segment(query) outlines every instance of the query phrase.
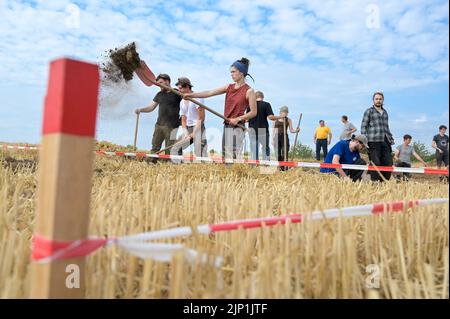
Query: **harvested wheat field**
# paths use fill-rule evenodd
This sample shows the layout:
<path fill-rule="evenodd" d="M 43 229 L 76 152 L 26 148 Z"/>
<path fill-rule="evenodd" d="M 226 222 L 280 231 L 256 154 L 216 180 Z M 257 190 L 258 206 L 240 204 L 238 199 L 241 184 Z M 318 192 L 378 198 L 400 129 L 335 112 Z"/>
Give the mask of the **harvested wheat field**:
<path fill-rule="evenodd" d="M 306 220 L 301 223 L 219 233 L 209 236 L 194 233 L 193 237 L 173 238 L 165 242 L 179 243 L 212 256 L 207 263 L 191 262 L 178 253 L 169 263 L 134 257 L 114 246 L 104 247 L 87 258 L 87 298 L 448 298 L 449 246 L 449 223 L 448 204 L 407 209 L 403 212 L 363 217 L 342 217 L 326 220 Z M 180 226 L 192 226 L 240 219 L 309 212 L 323 209 L 401 200 L 448 197 L 448 186 L 435 180 L 423 180 L 398 183 L 391 181 L 377 186 L 368 182 L 354 183 L 300 169 L 263 175 L 258 168 L 241 165 L 232 166 L 199 164 L 175 164 L 164 162 L 153 165 L 144 161 L 96 156 L 91 203 L 90 234 L 110 237 Z M 0 257 L 0 298 L 27 298 L 30 290 L 30 240 L 33 232 L 36 182 L 35 160 L 38 153 L 15 151 L 0 153 Z M 213 256 L 223 256 L 222 266 L 214 267 Z M 378 288 L 369 285 L 374 275 L 379 275 Z M 378 267 L 377 273 L 373 273 L 373 267 Z"/>

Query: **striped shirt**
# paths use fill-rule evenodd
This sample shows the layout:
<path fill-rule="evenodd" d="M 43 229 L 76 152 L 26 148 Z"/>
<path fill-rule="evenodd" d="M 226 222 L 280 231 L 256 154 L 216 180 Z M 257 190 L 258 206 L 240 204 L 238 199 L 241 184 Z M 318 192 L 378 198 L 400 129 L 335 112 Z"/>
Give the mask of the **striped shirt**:
<path fill-rule="evenodd" d="M 361 134 L 366 135 L 368 142 L 382 142 L 387 138 L 389 142 L 393 144 L 394 142 L 393 136 L 389 128 L 389 119 L 387 111 L 383 107 L 383 112 L 381 113 L 376 110 L 374 106 L 372 106 L 365 111 L 362 122 L 361 127 Z"/>

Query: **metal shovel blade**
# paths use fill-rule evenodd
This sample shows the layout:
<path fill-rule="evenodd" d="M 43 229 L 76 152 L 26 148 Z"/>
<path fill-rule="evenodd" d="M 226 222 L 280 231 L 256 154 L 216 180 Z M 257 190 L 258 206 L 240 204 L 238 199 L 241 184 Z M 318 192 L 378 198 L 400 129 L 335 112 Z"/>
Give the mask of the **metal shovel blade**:
<path fill-rule="evenodd" d="M 141 60 L 140 65 L 140 67 L 135 70 L 136 73 L 142 82 L 147 86 L 151 86 L 156 83 L 156 78 L 154 74 L 149 68 L 143 60 Z"/>

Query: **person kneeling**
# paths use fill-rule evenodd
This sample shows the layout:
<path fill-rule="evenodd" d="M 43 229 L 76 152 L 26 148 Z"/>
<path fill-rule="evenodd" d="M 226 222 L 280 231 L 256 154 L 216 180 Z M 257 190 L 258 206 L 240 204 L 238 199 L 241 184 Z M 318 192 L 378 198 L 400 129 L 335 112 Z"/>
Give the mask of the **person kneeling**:
<path fill-rule="evenodd" d="M 368 148 L 368 141 L 366 135 L 362 135 L 354 136 L 354 134 L 350 140 L 342 140 L 335 144 L 328 153 L 324 161 L 325 164 L 345 164 L 366 165 L 366 162 L 360 157 L 360 153 L 364 148 Z M 361 180 L 364 170 L 350 170 L 339 168 L 321 168 L 320 171 L 322 173 L 332 173 L 337 175 L 343 178 L 351 178 L 353 182 Z"/>

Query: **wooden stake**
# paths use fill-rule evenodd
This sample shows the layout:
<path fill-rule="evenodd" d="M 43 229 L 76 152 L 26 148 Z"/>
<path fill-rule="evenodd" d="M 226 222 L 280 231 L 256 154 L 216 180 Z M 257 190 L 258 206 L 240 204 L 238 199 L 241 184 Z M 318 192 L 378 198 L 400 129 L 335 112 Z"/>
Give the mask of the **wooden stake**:
<path fill-rule="evenodd" d="M 99 82 L 98 66 L 65 58 L 53 61 L 50 66 L 50 74 L 43 118 L 43 126 L 38 179 L 37 204 L 35 234 L 56 241 L 72 241 L 87 238 L 88 232 L 89 211 L 94 143 L 97 109 Z M 32 263 L 31 298 L 83 298 L 85 294 L 85 258 L 55 261 L 42 264 Z"/>

